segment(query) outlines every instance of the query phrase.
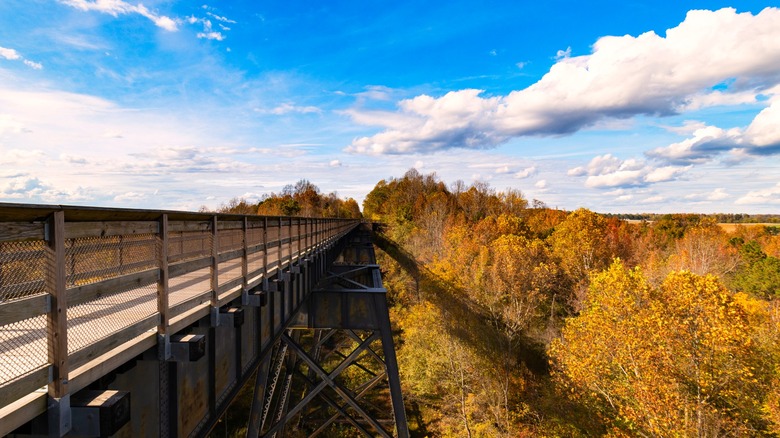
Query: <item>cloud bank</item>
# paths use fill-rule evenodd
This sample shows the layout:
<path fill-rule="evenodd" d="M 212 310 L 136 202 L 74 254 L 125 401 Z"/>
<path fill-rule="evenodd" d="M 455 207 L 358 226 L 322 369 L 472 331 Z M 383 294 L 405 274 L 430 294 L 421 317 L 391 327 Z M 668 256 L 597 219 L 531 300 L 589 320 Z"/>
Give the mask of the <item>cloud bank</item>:
<path fill-rule="evenodd" d="M 601 38 L 595 43 L 591 54 L 573 57 L 569 50 L 558 52 L 557 61 L 539 81 L 525 89 L 512 92 L 505 96 L 485 96 L 483 90 L 469 89 L 450 92 L 438 98 L 424 95 L 401 101 L 396 112 L 351 111 L 351 115 L 356 122 L 385 129 L 375 135 L 357 138 L 345 149 L 349 152 L 375 155 L 429 152 L 451 148 L 485 149 L 494 147 L 519 136 L 570 134 L 608 118 L 627 118 L 639 115 L 662 116 L 708 106 L 741 103 L 756 103 L 758 95 L 776 93 L 772 88 L 780 83 L 780 8 L 767 8 L 755 15 L 727 8 L 716 11 L 693 10 L 689 12 L 682 23 L 661 36 L 651 31 L 637 36 L 609 36 Z M 771 105 L 743 132 L 701 132 L 685 144 L 654 151 L 652 156 L 682 163 L 696 160 L 699 152 L 715 153 L 744 145 L 752 153 L 776 153 L 778 133 L 770 125 L 778 126 L 778 110 Z"/>

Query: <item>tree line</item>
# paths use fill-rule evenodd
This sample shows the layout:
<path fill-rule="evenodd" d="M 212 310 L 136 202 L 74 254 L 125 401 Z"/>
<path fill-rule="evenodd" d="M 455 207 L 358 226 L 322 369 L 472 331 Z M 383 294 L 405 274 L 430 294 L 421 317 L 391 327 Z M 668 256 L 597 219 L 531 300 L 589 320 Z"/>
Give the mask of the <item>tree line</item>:
<path fill-rule="evenodd" d="M 262 215 L 269 216 L 290 216 L 344 218 L 358 219 L 363 217 L 359 205 L 353 198 L 341 199 L 335 191 L 328 194 L 322 193 L 318 187 L 306 179 L 301 179 L 295 185 L 285 185 L 280 193 L 264 194 L 258 203 L 252 203 L 243 198 L 236 197 L 219 206 L 216 211 L 222 213 Z M 208 211 L 207 207 L 202 207 L 200 211 Z"/>

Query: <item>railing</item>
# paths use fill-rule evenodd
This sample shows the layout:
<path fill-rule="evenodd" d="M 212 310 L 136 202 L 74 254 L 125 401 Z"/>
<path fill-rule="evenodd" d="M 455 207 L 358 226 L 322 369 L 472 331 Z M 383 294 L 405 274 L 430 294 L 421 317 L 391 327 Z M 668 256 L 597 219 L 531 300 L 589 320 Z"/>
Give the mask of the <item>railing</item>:
<path fill-rule="evenodd" d="M 81 389 L 102 375 L 100 369 L 106 354 L 141 337 L 147 339 L 173 334 L 234 300 L 275 274 L 341 237 L 358 224 L 356 220 L 252 216 L 172 212 L 0 204 L 0 410 L 35 393 L 60 398 Z"/>

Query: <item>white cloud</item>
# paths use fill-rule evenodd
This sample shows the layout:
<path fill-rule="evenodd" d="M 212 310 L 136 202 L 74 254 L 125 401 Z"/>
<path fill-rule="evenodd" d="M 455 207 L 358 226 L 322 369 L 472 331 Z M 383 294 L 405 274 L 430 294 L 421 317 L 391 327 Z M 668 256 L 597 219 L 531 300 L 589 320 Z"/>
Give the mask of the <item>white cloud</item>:
<path fill-rule="evenodd" d="M 207 12 L 206 14 L 211 17 L 218 21 L 226 23 L 236 24 L 237 22 L 226 17 L 217 15 L 211 12 Z"/>
<path fill-rule="evenodd" d="M 717 11 L 691 10 L 682 23 L 661 36 L 651 31 L 637 36 L 606 36 L 596 42 L 590 55 L 572 57 L 567 51 L 560 51 L 560 58 L 539 81 L 525 89 L 512 92 L 505 96 L 483 96 L 483 90 L 455 90 L 437 98 L 424 95 L 401 101 L 394 120 L 387 122 L 379 117 L 361 117 L 358 110 L 350 113 L 356 122 L 382 127 L 383 131 L 371 136 L 356 138 L 346 150 L 354 153 L 381 154 L 427 152 L 455 147 L 468 148 L 492 148 L 516 136 L 570 134 L 606 118 L 625 118 L 643 114 L 652 116 L 672 114 L 687 108 L 748 102 L 780 83 L 780 30 L 780 8 L 767 8 L 755 15 L 727 8 Z"/>
<path fill-rule="evenodd" d="M 698 127 L 693 132 L 692 137 L 665 147 L 657 148 L 647 152 L 647 156 L 675 163 L 698 163 L 705 162 L 724 152 L 736 151 L 744 157 L 775 154 L 780 153 L 780 102 L 774 102 L 760 112 L 746 129 L 736 128 L 724 129 L 713 126 Z"/>
<path fill-rule="evenodd" d="M 34 69 L 39 70 L 43 69 L 43 65 L 41 63 L 35 62 L 26 59 L 22 62 L 24 62 L 24 64 Z"/>
<path fill-rule="evenodd" d="M 0 57 L 2 57 L 8 60 L 17 60 L 21 58 L 21 56 L 16 50 L 2 47 L 0 47 Z"/>
<path fill-rule="evenodd" d="M 780 204 L 780 183 L 778 183 L 773 187 L 761 190 L 751 191 L 742 197 L 738 199 L 735 203 L 739 205 L 757 205 Z"/>
<path fill-rule="evenodd" d="M 700 193 L 690 193 L 684 196 L 684 199 L 691 201 L 697 202 L 712 201 L 720 201 L 728 198 L 731 196 L 726 192 L 724 188 L 717 188 L 710 192 Z"/>
<path fill-rule="evenodd" d="M 202 39 L 206 39 L 219 41 L 223 41 L 225 38 L 223 34 L 219 32 L 212 31 L 210 32 L 203 32 L 197 33 L 197 38 Z"/>
<path fill-rule="evenodd" d="M 305 114 L 320 113 L 323 111 L 319 108 L 314 106 L 298 106 L 291 103 L 284 103 L 268 111 L 260 111 L 262 112 L 266 112 L 277 115 L 282 115 L 290 113 L 298 113 Z"/>
<path fill-rule="evenodd" d="M 653 204 L 660 203 L 665 201 L 665 197 L 658 195 L 650 197 L 648 197 L 641 201 L 641 203 L 646 204 Z"/>
<path fill-rule="evenodd" d="M 507 166 L 506 165 L 498 168 L 494 171 L 498 174 L 506 174 L 512 172 L 512 171 L 509 166 Z"/>
<path fill-rule="evenodd" d="M 689 169 L 689 167 L 668 166 L 660 167 L 655 167 L 642 161 L 632 159 L 622 160 L 610 154 L 593 157 L 588 165 L 569 169 L 567 175 L 575 177 L 587 176 L 585 186 L 592 188 L 603 188 L 622 187 L 645 186 L 650 184 L 674 180 Z"/>
<path fill-rule="evenodd" d="M 4 58 L 7 60 L 17 61 L 20 60 L 26 65 L 31 68 L 38 70 L 43 69 L 43 64 L 29 60 L 21 56 L 17 50 L 8 48 L 0 47 L 0 57 Z"/>
<path fill-rule="evenodd" d="M 528 178 L 537 174 L 537 168 L 536 166 L 532 166 L 524 169 L 515 173 L 514 176 L 517 179 L 523 179 Z"/>
<path fill-rule="evenodd" d="M 569 47 L 565 50 L 558 50 L 556 54 L 555 59 L 558 60 L 569 58 L 571 55 L 571 47 Z"/>
<path fill-rule="evenodd" d="M 331 160 L 329 164 L 330 167 L 341 167 L 342 165 L 341 161 L 336 159 L 335 160 Z"/>
<path fill-rule="evenodd" d="M 383 101 L 388 101 L 392 99 L 393 93 L 393 89 L 384 86 L 370 85 L 372 86 L 367 86 L 365 91 L 355 94 L 360 99 L 365 99 Z"/>
<path fill-rule="evenodd" d="M 134 5 L 121 0 L 96 0 L 92 1 L 86 0 L 59 0 L 61 3 L 83 11 L 96 11 L 118 17 L 119 15 L 134 14 L 138 14 L 147 18 L 152 21 L 155 25 L 167 31 L 178 31 L 177 21 L 166 16 L 157 14 L 151 11 L 142 4 Z"/>
<path fill-rule="evenodd" d="M 692 111 L 708 107 L 728 105 L 751 104 L 758 102 L 754 91 L 731 92 L 727 93 L 717 90 L 715 91 L 692 95 L 677 109 L 679 112 Z"/>
<path fill-rule="evenodd" d="M 539 189 L 543 189 L 547 188 L 548 184 L 546 180 L 542 179 L 544 180 L 540 180 L 535 183 L 534 186 L 535 187 Z"/>
<path fill-rule="evenodd" d="M 143 193 L 135 192 L 127 192 L 119 195 L 116 195 L 113 199 L 114 201 L 124 203 L 135 203 L 146 200 L 147 196 Z"/>
<path fill-rule="evenodd" d="M 707 195 L 706 199 L 710 201 L 717 201 L 729 198 L 730 196 L 729 194 L 725 192 L 725 189 L 721 188 L 717 188 Z"/>

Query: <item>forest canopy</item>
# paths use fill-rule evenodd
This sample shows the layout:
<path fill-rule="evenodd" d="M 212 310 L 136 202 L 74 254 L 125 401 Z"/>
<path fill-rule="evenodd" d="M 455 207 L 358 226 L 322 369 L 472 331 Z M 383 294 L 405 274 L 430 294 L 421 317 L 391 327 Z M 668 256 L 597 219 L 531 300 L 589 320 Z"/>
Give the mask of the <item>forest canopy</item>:
<path fill-rule="evenodd" d="M 385 225 L 377 240 L 384 279 L 394 305 L 392 318 L 399 329 L 399 360 L 413 429 L 418 435 L 451 436 L 774 436 L 780 432 L 780 240 L 772 225 L 722 227 L 720 217 L 682 214 L 645 217 L 630 221 L 581 209 L 571 212 L 547 208 L 540 200 L 529 200 L 518 190 L 497 191 L 484 182 L 446 184 L 434 174 L 423 175 L 412 168 L 403 177 L 380 181 L 363 201 L 363 216 Z M 745 222 L 744 218 L 734 216 L 732 222 Z"/>

